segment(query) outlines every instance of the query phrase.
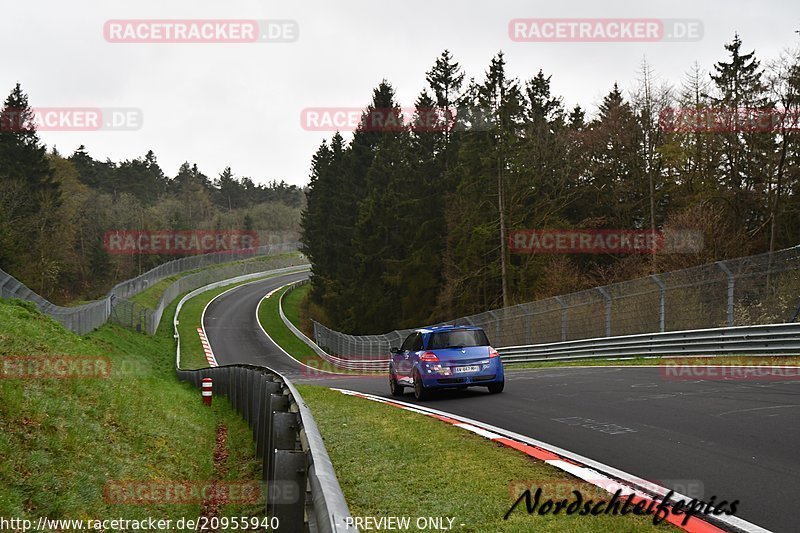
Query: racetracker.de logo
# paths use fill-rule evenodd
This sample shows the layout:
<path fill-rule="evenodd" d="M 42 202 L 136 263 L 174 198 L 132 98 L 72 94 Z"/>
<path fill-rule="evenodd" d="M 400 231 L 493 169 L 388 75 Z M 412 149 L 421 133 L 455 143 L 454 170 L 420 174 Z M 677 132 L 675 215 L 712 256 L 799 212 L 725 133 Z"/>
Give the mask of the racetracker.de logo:
<path fill-rule="evenodd" d="M 734 364 L 706 365 L 688 364 L 677 360 L 664 362 L 660 366 L 660 374 L 663 379 L 673 381 L 693 381 L 697 380 L 714 381 L 796 381 L 800 380 L 800 366 L 789 366 L 775 365 L 759 361 L 754 359 L 749 362 Z"/>
<path fill-rule="evenodd" d="M 108 481 L 105 485 L 103 491 L 105 503 L 112 504 L 147 505 L 160 504 L 196 504 L 207 503 L 228 504 L 232 503 L 247 504 L 261 503 L 264 499 L 261 485 L 255 481 L 157 481 L 153 481 Z"/>
<path fill-rule="evenodd" d="M 31 110 L 13 109 L 5 109 L 0 115 L 0 132 L 61 131 L 131 131 L 141 129 L 143 124 L 143 112 L 136 108 L 56 107 L 43 108 L 39 107 Z"/>
<path fill-rule="evenodd" d="M 599 254 L 604 253 L 615 254 L 698 253 L 703 247 L 703 233 L 695 230 L 672 230 L 663 232 L 647 230 L 563 230 L 555 229 L 533 230 L 512 230 L 509 234 L 508 243 L 512 253 L 540 254 Z"/>
<path fill-rule="evenodd" d="M 147 231 L 136 231 L 118 230 L 105 232 L 103 244 L 107 253 L 128 255 L 137 254 L 169 254 L 186 255 L 191 254 L 255 252 L 259 241 L 258 233 L 254 231 L 222 230 L 212 231 L 201 230 L 189 231 L 173 231 L 169 230 Z"/>
<path fill-rule="evenodd" d="M 769 108 L 729 107 L 693 107 L 691 108 L 667 108 L 660 112 L 659 123 L 662 131 L 676 133 L 766 133 L 793 132 L 800 131 L 800 111 L 796 109 L 792 110 L 785 110 Z"/>
<path fill-rule="evenodd" d="M 0 379 L 104 379 L 109 377 L 111 370 L 111 359 L 103 356 L 44 355 L 27 355 L 19 356 L 0 357 Z"/>
<path fill-rule="evenodd" d="M 156 20 L 131 19 L 129 20 L 109 20 L 105 22 L 103 32 L 105 40 L 110 43 L 276 43 L 296 42 L 299 37 L 299 27 L 297 22 L 293 20 L 209 19 L 197 19 L 175 20 L 160 19 Z"/>
<path fill-rule="evenodd" d="M 371 379 L 377 376 L 386 376 L 388 362 L 377 359 L 373 360 L 366 360 L 361 357 L 342 358 L 341 356 L 337 356 L 338 361 L 337 364 L 324 360 L 322 361 L 311 359 L 304 362 L 301 370 L 301 374 L 304 379 L 329 379 L 332 374 L 355 378 L 367 378 Z"/>
<path fill-rule="evenodd" d="M 442 132 L 451 130 L 455 123 L 456 110 L 445 108 L 379 108 L 366 110 L 358 108 L 334 107 L 306 108 L 301 111 L 301 128 L 307 131 L 342 132 L 352 132 L 358 130 L 372 132 L 399 132 L 408 129 L 421 132 Z"/>
<path fill-rule="evenodd" d="M 640 19 L 622 18 L 533 18 L 531 19 L 514 19 L 509 22 L 508 29 L 510 40 L 517 42 L 688 42 L 701 40 L 703 36 L 703 22 L 697 19 L 671 19 L 649 18 Z"/>

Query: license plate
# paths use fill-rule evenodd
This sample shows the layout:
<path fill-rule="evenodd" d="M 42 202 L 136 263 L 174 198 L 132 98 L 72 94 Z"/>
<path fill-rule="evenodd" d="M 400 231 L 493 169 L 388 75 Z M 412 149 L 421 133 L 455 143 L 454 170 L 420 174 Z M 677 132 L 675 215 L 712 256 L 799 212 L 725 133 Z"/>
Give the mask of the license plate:
<path fill-rule="evenodd" d="M 476 372 L 480 370 L 480 366 L 464 366 L 460 367 L 454 367 L 453 369 L 454 373 L 465 373 Z"/>

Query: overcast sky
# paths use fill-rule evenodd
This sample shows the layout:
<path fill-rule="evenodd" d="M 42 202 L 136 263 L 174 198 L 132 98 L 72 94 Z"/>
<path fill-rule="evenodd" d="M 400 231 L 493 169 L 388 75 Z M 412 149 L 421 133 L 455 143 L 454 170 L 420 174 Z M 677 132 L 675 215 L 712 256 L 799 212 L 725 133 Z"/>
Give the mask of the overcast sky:
<path fill-rule="evenodd" d="M 298 185 L 307 183 L 311 155 L 328 133 L 302 129 L 300 112 L 307 107 L 365 107 L 373 89 L 384 77 L 394 85 L 401 105 L 410 106 L 425 83 L 425 73 L 443 49 L 449 48 L 469 76 L 481 79 L 490 60 L 500 49 L 506 53 L 510 75 L 525 80 L 541 69 L 552 78 L 552 87 L 569 108 L 579 103 L 591 112 L 616 80 L 625 89 L 632 89 L 643 56 L 662 78 L 677 84 L 696 60 L 705 70 L 726 57 L 722 46 L 738 31 L 747 51 L 754 49 L 763 61 L 798 43 L 800 4 L 797 0 L 749 1 L 528 1 L 495 0 L 487 2 L 419 0 L 391 2 L 371 0 L 279 2 L 271 0 L 146 0 L 46 1 L 4 2 L 0 88 L 3 98 L 19 80 L 34 107 L 140 108 L 144 122 L 136 131 L 40 132 L 45 143 L 68 155 L 82 143 L 96 159 L 129 160 L 154 150 L 164 171 L 173 177 L 182 161 L 194 162 L 213 179 L 228 164 L 237 176 L 251 176 L 257 183 L 279 178 Z M 299 39 L 291 43 L 177 44 L 109 43 L 103 36 L 104 23 L 111 19 L 291 19 L 299 25 Z M 519 18 L 619 18 L 700 19 L 704 37 L 698 42 L 569 43 L 511 42 L 508 31 L 509 20 Z"/>

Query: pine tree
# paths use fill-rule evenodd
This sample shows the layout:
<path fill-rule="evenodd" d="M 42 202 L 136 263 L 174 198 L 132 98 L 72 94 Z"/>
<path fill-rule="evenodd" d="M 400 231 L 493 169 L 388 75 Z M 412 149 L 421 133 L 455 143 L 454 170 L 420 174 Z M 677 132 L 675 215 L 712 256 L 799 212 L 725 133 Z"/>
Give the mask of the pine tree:
<path fill-rule="evenodd" d="M 450 149 L 451 137 L 459 111 L 458 107 L 461 99 L 461 89 L 465 75 L 460 66 L 453 58 L 449 50 L 444 50 L 433 66 L 426 74 L 426 80 L 434 93 L 436 105 L 443 114 L 443 136 L 444 144 L 443 144 L 445 171 L 449 168 L 454 151 Z"/>
<path fill-rule="evenodd" d="M 228 165 L 222 172 L 213 184 L 215 191 L 214 195 L 216 204 L 232 212 L 233 208 L 243 207 L 243 191 L 241 186 L 234 176 L 230 167 Z"/>
<path fill-rule="evenodd" d="M 506 78 L 504 54 L 500 53 L 492 59 L 483 84 L 472 82 L 462 98 L 464 113 L 459 113 L 459 128 L 465 129 L 460 143 L 457 164 L 449 170 L 456 185 L 446 210 L 448 238 L 448 247 L 453 253 L 445 258 L 445 281 L 440 298 L 442 302 L 449 302 L 452 306 L 442 305 L 446 310 L 465 309 L 473 312 L 505 305 L 509 302 L 506 231 L 506 203 L 504 198 L 511 155 L 515 153 L 524 114 L 521 92 L 517 80 Z"/>
<path fill-rule="evenodd" d="M 646 184 L 645 163 L 642 151 L 642 131 L 631 107 L 615 82 L 612 90 L 604 98 L 599 107 L 599 115 L 590 125 L 587 135 L 589 162 L 587 182 L 583 188 L 582 201 L 575 204 L 572 218 L 579 222 L 581 217 L 591 213 L 602 227 L 640 229 L 647 226 L 648 214 L 648 195 L 642 184 Z"/>
<path fill-rule="evenodd" d="M 28 194 L 28 201 L 21 208 L 26 216 L 37 212 L 45 196 L 51 199 L 47 202 L 58 204 L 60 195 L 58 185 L 53 179 L 51 170 L 46 157 L 46 148 L 41 142 L 36 130 L 34 112 L 29 104 L 27 95 L 23 92 L 18 82 L 4 102 L 0 115 L 0 177 L 1 183 L 7 183 L 13 180 L 18 180 L 22 182 Z"/>
<path fill-rule="evenodd" d="M 403 252 L 398 259 L 388 262 L 386 278 L 399 310 L 397 321 L 400 327 L 413 327 L 420 324 L 435 322 L 436 299 L 442 280 L 442 260 L 446 244 L 445 197 L 447 192 L 444 180 L 446 132 L 437 128 L 412 130 L 407 143 L 403 144 L 405 152 L 402 156 L 406 163 L 395 213 L 400 221 Z M 424 90 L 415 101 L 415 112 L 417 116 L 425 113 L 436 104 Z"/>
<path fill-rule="evenodd" d="M 774 106 L 767 96 L 762 70 L 754 52 L 741 53 L 742 41 L 736 33 L 734 39 L 724 47 L 729 54 L 729 61 L 716 63 L 711 77 L 715 90 L 710 99 L 717 110 L 721 110 L 726 116 L 726 130 L 718 134 L 721 147 L 720 173 L 725 185 L 732 193 L 732 205 L 736 218 L 744 221 L 749 230 L 754 232 L 763 226 L 768 214 L 768 207 L 762 200 L 770 182 L 770 159 L 775 150 L 776 141 L 774 133 L 760 131 L 752 126 L 753 116 L 771 113 Z"/>
<path fill-rule="evenodd" d="M 57 208 L 61 203 L 61 193 L 59 185 L 53 178 L 53 173 L 48 161 L 45 147 L 41 142 L 36 129 L 34 113 L 28 102 L 28 98 L 18 82 L 4 102 L 0 115 L 0 188 L 6 192 L 0 196 L 0 258 L 0 268 L 11 269 L 18 265 L 34 265 L 37 258 L 30 257 L 37 245 L 33 232 L 27 231 L 32 227 L 39 228 L 39 234 L 48 230 L 53 221 L 45 210 Z"/>

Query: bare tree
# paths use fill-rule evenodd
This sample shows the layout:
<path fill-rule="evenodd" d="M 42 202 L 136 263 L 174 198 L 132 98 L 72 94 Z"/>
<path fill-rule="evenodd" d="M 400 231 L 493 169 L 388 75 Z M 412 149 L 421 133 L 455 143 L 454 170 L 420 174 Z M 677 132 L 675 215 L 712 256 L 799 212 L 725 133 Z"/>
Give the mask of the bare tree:
<path fill-rule="evenodd" d="M 652 233 L 656 233 L 656 181 L 662 177 L 663 165 L 659 155 L 657 149 L 664 141 L 664 132 L 660 120 L 663 114 L 673 102 L 673 92 L 671 87 L 663 82 L 659 82 L 657 75 L 647 59 L 643 57 L 638 74 L 638 86 L 631 96 L 632 108 L 640 124 L 643 135 L 642 142 L 643 160 L 645 164 L 645 173 L 648 179 L 649 191 L 649 215 L 650 229 Z M 652 254 L 654 270 L 656 254 Z"/>
<path fill-rule="evenodd" d="M 770 201 L 770 235 L 769 248 L 770 258 L 775 249 L 776 231 L 776 226 L 779 215 L 781 197 L 788 150 L 791 142 L 797 133 L 798 126 L 797 122 L 800 115 L 800 48 L 791 50 L 786 50 L 776 59 L 767 64 L 766 75 L 767 85 L 771 97 L 779 106 L 772 114 L 772 124 L 777 123 L 777 131 L 772 131 L 779 136 L 778 162 L 775 166 L 775 178 L 770 183 L 769 193 Z"/>

